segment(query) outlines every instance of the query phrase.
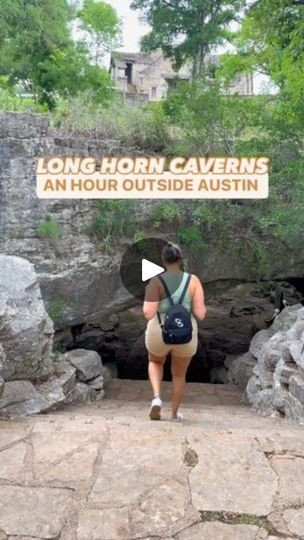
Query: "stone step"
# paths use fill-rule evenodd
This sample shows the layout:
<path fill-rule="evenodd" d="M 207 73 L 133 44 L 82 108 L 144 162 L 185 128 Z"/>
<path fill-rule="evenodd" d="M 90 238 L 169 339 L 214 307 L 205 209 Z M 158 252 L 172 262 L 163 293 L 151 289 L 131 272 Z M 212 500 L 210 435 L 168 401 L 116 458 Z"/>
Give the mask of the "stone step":
<path fill-rule="evenodd" d="M 163 381 L 162 392 L 163 405 L 162 410 L 162 418 L 160 422 L 150 421 L 149 414 L 152 394 L 149 381 L 113 379 L 106 390 L 106 396 L 103 400 L 89 404 L 74 404 L 46 416 L 38 416 L 51 424 L 58 423 L 58 417 L 67 418 L 73 429 L 77 426 L 91 426 L 90 430 L 102 425 L 122 425 L 133 426 L 140 425 L 148 430 L 162 431 L 196 429 L 206 432 L 241 432 L 250 436 L 260 432 L 277 433 L 287 425 L 289 430 L 293 432 L 293 426 L 287 423 L 285 419 L 259 416 L 254 410 L 244 404 L 242 390 L 234 385 L 216 385 L 201 383 L 187 383 L 183 403 L 180 409 L 184 417 L 183 422 L 173 422 L 169 420 L 171 383 L 167 381 Z M 297 427 L 294 433 L 298 433 Z"/>

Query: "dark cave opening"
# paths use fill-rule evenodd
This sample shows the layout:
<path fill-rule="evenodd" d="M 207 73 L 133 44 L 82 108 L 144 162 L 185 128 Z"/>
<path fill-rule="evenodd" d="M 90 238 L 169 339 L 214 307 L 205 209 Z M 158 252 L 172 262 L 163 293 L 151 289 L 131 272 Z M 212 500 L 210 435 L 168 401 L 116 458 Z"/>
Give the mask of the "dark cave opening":
<path fill-rule="evenodd" d="M 200 326 L 198 351 L 190 363 L 187 374 L 187 382 L 223 384 L 229 383 L 228 372 L 233 360 L 248 352 L 251 339 L 255 333 L 264 328 L 268 328 L 272 322 L 276 304 L 276 290 L 282 291 L 280 310 L 284 308 L 285 304 L 290 305 L 301 302 L 304 306 L 304 277 L 291 277 L 284 280 L 274 280 L 260 284 L 240 282 L 208 292 L 209 311 L 207 320 Z M 113 377 L 123 379 L 148 380 L 148 356 L 145 346 L 144 335 L 146 323 L 142 315 L 141 307 L 137 306 L 111 315 L 105 319 L 91 323 L 78 324 L 57 332 L 55 339 L 63 352 L 80 348 L 98 351 L 105 366 L 109 368 Z M 169 354 L 164 366 L 164 381 L 171 381 L 171 359 Z"/>
<path fill-rule="evenodd" d="M 303 297 L 302 301 L 299 303 L 302 303 L 304 306 L 304 276 L 302 277 L 294 277 L 286 278 L 285 281 L 291 285 L 295 287 L 295 288 Z"/>

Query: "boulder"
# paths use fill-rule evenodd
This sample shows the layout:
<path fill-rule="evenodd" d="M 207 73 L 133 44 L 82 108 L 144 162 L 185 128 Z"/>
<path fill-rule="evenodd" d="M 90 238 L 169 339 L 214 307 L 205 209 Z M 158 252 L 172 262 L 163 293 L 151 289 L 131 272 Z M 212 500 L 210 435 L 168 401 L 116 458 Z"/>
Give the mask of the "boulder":
<path fill-rule="evenodd" d="M 291 394 L 289 394 L 288 400 L 286 404 L 284 412 L 285 412 L 286 419 L 287 418 L 298 423 L 302 425 L 304 425 L 304 405 Z"/>
<path fill-rule="evenodd" d="M 103 386 L 105 388 L 109 385 L 111 381 L 114 376 L 111 370 L 108 366 L 109 365 L 103 365 L 102 368 Z M 115 376 L 116 378 L 117 376 L 117 372 Z"/>
<path fill-rule="evenodd" d="M 279 331 L 279 330 L 287 332 L 296 322 L 299 316 L 298 311 L 303 309 L 303 304 L 297 303 L 291 306 L 288 306 L 281 311 L 276 318 L 273 323 L 271 327 L 273 333 Z"/>
<path fill-rule="evenodd" d="M 252 404 L 254 400 L 255 395 L 262 390 L 262 387 L 259 378 L 254 373 L 250 378 L 247 384 L 246 389 L 246 393 L 245 397 L 250 405 L 251 404 Z"/>
<path fill-rule="evenodd" d="M 292 367 L 292 366 L 285 363 L 283 359 L 281 359 L 278 363 L 275 370 L 274 375 L 274 380 L 277 384 L 277 386 L 284 385 L 288 385 L 291 377 L 293 375 L 297 375 L 298 371 L 295 367 Z"/>
<path fill-rule="evenodd" d="M 34 265 L 22 257 L 0 255 L 0 339 L 1 343 L 0 352 L 0 374 L 4 380 L 23 379 L 37 379 L 49 376 L 53 370 L 51 355 L 53 339 L 53 323 L 45 309 Z"/>
<path fill-rule="evenodd" d="M 0 416 L 5 418 L 33 414 L 43 413 L 63 407 L 68 404 L 90 402 L 101 399 L 105 396 L 104 386 L 111 378 L 107 369 L 101 363 L 101 359 L 99 355 L 93 351 L 75 351 L 77 350 L 61 355 L 59 362 L 55 362 L 54 374 L 46 380 L 40 380 L 33 383 L 27 380 L 4 381 L 0 376 Z M 103 372 L 85 383 L 77 381 L 77 373 L 81 377 L 87 377 L 100 371 Z M 78 361 L 80 357 L 86 359 L 84 365 L 79 365 L 79 370 L 69 362 L 68 359 Z"/>
<path fill-rule="evenodd" d="M 213 368 L 212 368 L 210 372 L 210 382 L 214 384 L 228 384 L 229 382 L 227 373 L 227 369 L 223 366 L 217 366 Z"/>
<path fill-rule="evenodd" d="M 229 371 L 231 365 L 236 358 L 239 358 L 239 355 L 231 354 L 227 354 L 225 358 L 224 364 L 227 370 Z"/>
<path fill-rule="evenodd" d="M 251 403 L 255 409 L 256 409 L 261 413 L 267 415 L 271 414 L 273 411 L 273 405 L 274 393 L 273 389 L 262 389 L 261 391 L 256 393 L 253 397 Z"/>
<path fill-rule="evenodd" d="M 108 364 L 104 365 L 103 364 L 102 373 L 104 380 L 104 385 L 105 387 L 109 384 L 113 377 L 114 378 L 118 378 L 118 371 L 117 366 L 113 363 L 106 363 Z"/>
<path fill-rule="evenodd" d="M 58 381 L 62 388 L 64 393 L 66 394 L 72 390 L 75 386 L 77 381 L 76 378 L 76 368 L 69 363 L 69 362 L 64 360 L 60 360 L 60 361 L 56 363 L 54 369 L 54 373 L 58 379 Z"/>
<path fill-rule="evenodd" d="M 249 351 L 253 357 L 257 358 L 263 345 L 269 340 L 273 333 L 270 329 L 265 329 L 261 330 L 254 335 L 250 343 Z"/>
<path fill-rule="evenodd" d="M 95 351 L 83 349 L 76 349 L 67 352 L 62 355 L 62 360 L 66 361 L 72 365 L 76 370 L 76 375 L 80 382 L 86 382 L 96 378 L 97 377 L 102 374 L 102 360 L 99 354 Z"/>
<path fill-rule="evenodd" d="M 278 386 L 274 388 L 273 407 L 282 414 L 284 414 L 287 406 L 288 406 L 289 402 L 289 393 L 287 389 L 282 386 Z"/>
<path fill-rule="evenodd" d="M 290 378 L 289 383 L 289 391 L 304 407 L 304 379 L 301 377 L 296 375 L 292 375 Z"/>
<path fill-rule="evenodd" d="M 249 379 L 253 373 L 253 369 L 256 364 L 256 360 L 254 356 L 249 352 L 248 352 L 243 355 L 233 360 L 229 368 L 228 373 L 228 378 L 229 382 L 239 385 L 246 385 Z"/>
<path fill-rule="evenodd" d="M 300 303 L 285 308 L 278 316 L 269 330 L 270 338 L 261 345 L 257 355 L 257 362 L 253 369 L 253 375 L 249 380 L 246 387 L 246 397 L 249 403 L 263 413 L 268 414 L 276 412 L 300 423 L 304 422 L 304 323 L 304 308 Z M 256 339 L 254 344 L 254 348 L 258 340 Z M 265 332 L 262 341 L 265 336 Z"/>
<path fill-rule="evenodd" d="M 65 401 L 66 404 L 77 403 L 87 403 L 92 401 L 96 399 L 96 392 L 93 387 L 91 387 L 88 385 L 83 383 L 77 382 L 73 390 L 66 396 Z M 103 396 L 105 394 L 102 394 L 102 398 Z"/>
<path fill-rule="evenodd" d="M 304 370 L 304 339 L 302 340 L 297 340 L 290 344 L 289 349 L 291 356 L 294 361 L 300 368 Z"/>
<path fill-rule="evenodd" d="M 103 390 L 104 386 L 104 379 L 103 375 L 101 375 L 90 381 L 89 382 L 88 384 L 93 388 L 98 391 Z"/>
<path fill-rule="evenodd" d="M 259 383 L 261 387 L 261 389 L 264 389 L 271 388 L 273 384 L 273 372 L 266 368 L 266 366 L 262 363 L 257 362 L 253 369 L 253 374 L 258 377 Z"/>
<path fill-rule="evenodd" d="M 10 381 L 5 382 L 4 389 L 0 402 L 0 414 L 3 416 L 13 416 L 35 414 L 48 411 L 50 408 L 50 402 L 45 397 L 41 395 L 31 382 L 27 380 L 21 381 L 22 380 Z"/>
<path fill-rule="evenodd" d="M 36 388 L 43 397 L 49 404 L 49 409 L 52 410 L 57 408 L 64 404 L 66 396 L 64 392 L 63 388 L 59 381 L 56 377 L 52 377 L 44 382 L 36 385 Z"/>

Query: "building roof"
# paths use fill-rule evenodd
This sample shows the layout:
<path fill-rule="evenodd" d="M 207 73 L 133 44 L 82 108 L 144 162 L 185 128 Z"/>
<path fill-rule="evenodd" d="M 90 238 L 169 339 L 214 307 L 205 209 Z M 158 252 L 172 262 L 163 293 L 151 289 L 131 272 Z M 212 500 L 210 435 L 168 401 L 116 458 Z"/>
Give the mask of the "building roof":
<path fill-rule="evenodd" d="M 155 59 L 152 56 L 145 53 L 139 53 L 114 51 L 112 54 L 112 59 L 115 63 L 117 65 L 121 65 L 119 64 L 125 65 L 126 62 L 128 62 L 144 64 L 148 65 L 154 62 Z"/>
<path fill-rule="evenodd" d="M 111 55 L 111 63 L 123 69 L 126 68 L 126 63 L 135 63 L 140 64 L 145 66 L 141 71 L 142 74 L 146 73 L 150 71 L 152 65 L 158 61 L 162 56 L 161 50 L 159 58 L 155 54 L 150 54 L 138 52 L 113 51 Z M 215 54 L 208 53 L 206 57 L 207 64 L 216 65 L 219 63 L 219 56 Z M 187 74 L 179 75 L 180 78 L 188 78 L 188 73 Z M 185 77 L 182 75 L 187 75 Z"/>

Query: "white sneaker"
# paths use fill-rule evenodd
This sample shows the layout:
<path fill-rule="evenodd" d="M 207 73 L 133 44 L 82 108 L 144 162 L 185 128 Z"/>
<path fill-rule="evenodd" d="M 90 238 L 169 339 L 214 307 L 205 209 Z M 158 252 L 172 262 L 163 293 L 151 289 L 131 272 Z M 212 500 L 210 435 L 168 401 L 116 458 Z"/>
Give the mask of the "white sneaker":
<path fill-rule="evenodd" d="M 162 401 L 159 397 L 155 397 L 152 401 L 149 415 L 151 420 L 160 420 L 161 418 L 161 414 Z"/>
<path fill-rule="evenodd" d="M 183 415 L 180 413 L 176 413 L 175 417 L 174 415 L 173 417 L 172 414 L 170 415 L 169 420 L 174 421 L 182 421 L 183 419 Z"/>

